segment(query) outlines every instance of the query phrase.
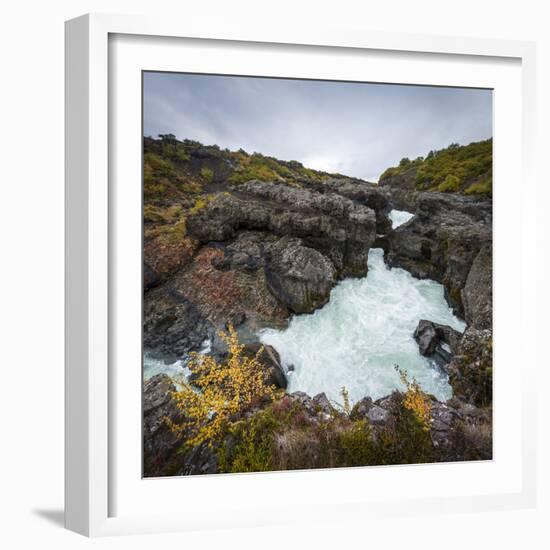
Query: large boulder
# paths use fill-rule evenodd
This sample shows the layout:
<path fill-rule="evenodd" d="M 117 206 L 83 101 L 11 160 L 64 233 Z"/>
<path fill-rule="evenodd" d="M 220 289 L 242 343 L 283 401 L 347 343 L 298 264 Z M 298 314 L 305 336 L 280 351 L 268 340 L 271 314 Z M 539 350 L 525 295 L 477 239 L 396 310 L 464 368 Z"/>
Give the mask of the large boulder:
<path fill-rule="evenodd" d="M 389 217 L 392 207 L 387 190 L 382 189 L 376 184 L 360 180 L 340 179 L 336 178 L 325 180 L 322 182 L 308 182 L 308 189 L 312 188 L 321 193 L 335 193 L 341 195 L 373 210 L 376 216 L 376 230 L 378 234 L 384 234 L 392 230 L 392 225 L 391 220 Z"/>
<path fill-rule="evenodd" d="M 462 334 L 448 325 L 443 325 L 426 320 L 420 320 L 415 330 L 413 335 L 418 344 L 420 354 L 424 356 L 432 358 L 441 366 L 446 365 L 452 359 L 452 354 L 457 351 Z"/>
<path fill-rule="evenodd" d="M 187 219 L 187 229 L 190 235 L 204 243 L 215 241 L 229 241 L 234 239 L 239 231 L 245 229 L 263 232 L 280 237 L 287 236 L 301 238 L 307 246 L 316 249 L 332 261 L 340 277 L 352 275 L 365 275 L 367 270 L 368 250 L 376 238 L 377 217 L 374 210 L 336 193 L 322 193 L 282 183 L 251 181 L 236 188 L 234 193 L 218 193 L 201 209 Z"/>
<path fill-rule="evenodd" d="M 204 317 L 196 306 L 184 295 L 171 285 L 166 284 L 149 290 L 144 297 L 144 313 L 143 332 L 144 346 L 168 355 L 176 355 L 181 356 L 191 350 L 198 350 L 206 339 L 211 337 L 214 332 L 214 326 Z"/>
<path fill-rule="evenodd" d="M 269 345 L 263 345 L 259 343 L 246 344 L 243 352 L 246 357 L 257 357 L 258 361 L 262 364 L 266 371 L 267 377 L 265 382 L 269 385 L 273 385 L 278 388 L 286 389 L 288 384 L 284 369 L 282 365 L 280 357 L 276 349 Z M 262 349 L 264 350 L 258 355 L 258 352 Z"/>
<path fill-rule="evenodd" d="M 293 238 L 284 237 L 270 249 L 268 262 L 265 269 L 267 285 L 272 294 L 291 311 L 295 314 L 310 313 L 328 302 L 331 290 L 336 282 L 337 276 L 336 269 L 330 260 L 318 251 L 303 245 L 301 240 Z"/>

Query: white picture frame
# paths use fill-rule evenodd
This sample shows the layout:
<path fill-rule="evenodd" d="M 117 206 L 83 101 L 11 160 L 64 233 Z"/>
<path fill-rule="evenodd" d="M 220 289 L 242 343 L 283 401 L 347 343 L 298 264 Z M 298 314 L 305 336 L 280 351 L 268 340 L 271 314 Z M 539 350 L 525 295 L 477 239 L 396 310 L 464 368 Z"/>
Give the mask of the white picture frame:
<path fill-rule="evenodd" d="M 522 349 L 507 336 L 513 328 L 506 320 L 514 310 L 522 319 L 514 329 L 527 336 L 529 319 L 535 315 L 535 296 L 524 272 L 516 280 L 516 294 L 502 308 L 498 298 L 506 293 L 506 277 L 499 275 L 497 245 L 495 310 L 501 315 L 495 334 L 495 368 L 520 355 L 525 358 L 515 386 L 520 389 L 521 418 L 506 417 L 505 398 L 513 388 L 513 378 L 496 375 L 495 414 L 512 423 L 517 437 L 496 433 L 496 443 L 504 449 L 487 468 L 477 462 L 467 474 L 491 481 L 474 494 L 455 472 L 470 465 L 433 465 L 379 468 L 364 469 L 200 477 L 187 480 L 186 493 L 219 495 L 222 503 L 206 515 L 154 513 L 145 504 L 177 490 L 178 480 L 141 480 L 129 466 L 133 478 L 125 484 L 115 454 L 135 452 L 137 435 L 126 440 L 119 425 L 126 417 L 117 411 L 124 406 L 135 419 L 137 396 L 133 394 L 142 372 L 124 391 L 113 372 L 117 361 L 113 329 L 118 322 L 113 312 L 118 295 L 112 292 L 117 270 L 132 263 L 112 252 L 126 236 L 118 231 L 118 218 L 124 215 L 112 185 L 121 170 L 131 176 L 141 173 L 140 157 L 135 157 L 139 139 L 110 151 L 114 135 L 133 135 L 132 109 L 142 89 L 131 91 L 127 107 L 118 113 L 115 86 L 134 86 L 124 75 L 126 68 L 135 74 L 150 47 L 143 41 L 159 38 L 165 60 L 160 68 L 152 57 L 146 61 L 148 70 L 179 66 L 181 56 L 168 53 L 191 39 L 199 46 L 193 57 L 193 67 L 212 73 L 221 62 L 248 63 L 248 74 L 316 76 L 313 63 L 310 74 L 304 75 L 304 65 L 277 64 L 278 49 L 284 49 L 284 55 L 300 57 L 301 52 L 358 56 L 369 53 L 396 57 L 395 69 L 406 75 L 407 56 L 419 63 L 437 63 L 441 70 L 429 83 L 425 77 L 417 83 L 466 84 L 467 63 L 478 64 L 471 77 L 490 86 L 488 66 L 512 68 L 494 72 L 505 99 L 516 107 L 509 114 L 513 124 L 496 133 L 496 236 L 506 233 L 506 206 L 521 197 L 523 232 L 508 237 L 519 247 L 522 265 L 534 265 L 536 251 L 523 235 L 536 224 L 533 213 L 537 190 L 531 178 L 534 131 L 535 49 L 533 43 L 482 39 L 303 29 L 224 31 L 163 18 L 105 15 L 86 15 L 66 22 L 66 466 L 65 516 L 67 529 L 89 536 L 187 530 L 237 525 L 246 526 L 292 521 L 277 492 L 298 483 L 313 495 L 299 520 L 304 521 L 359 519 L 365 514 L 383 516 L 528 507 L 535 503 L 535 439 L 533 418 L 535 414 L 535 348 Z M 231 504 L 228 496 L 258 490 L 274 491 L 274 498 L 247 505 L 245 498 Z M 399 487 L 385 500 L 375 489 L 375 478 L 381 483 L 399 479 Z M 212 50 L 234 50 L 226 59 L 201 57 L 200 44 L 207 43 Z M 503 182 L 514 176 L 522 182 L 512 198 Z M 463 487 L 446 495 L 440 488 L 454 479 Z M 391 76 L 389 82 L 415 82 L 413 76 Z M 261 68 L 262 56 L 272 50 L 270 67 Z M 495 119 L 497 127 L 506 106 L 501 103 Z M 359 490 L 372 483 L 372 498 Z M 125 499 L 112 496 L 115 489 L 126 492 Z M 518 146 L 522 153 L 513 159 L 509 153 Z M 134 504 L 119 511 L 118 501 Z M 329 495 L 324 501 L 318 485 Z M 498 354 L 500 330 L 503 351 Z M 349 487 L 348 492 L 336 491 L 336 487 Z M 127 173 L 128 161 L 137 164 Z M 249 48 L 244 56 L 238 48 Z M 140 427 L 128 431 L 136 435 Z M 419 487 L 429 487 L 422 495 Z"/>

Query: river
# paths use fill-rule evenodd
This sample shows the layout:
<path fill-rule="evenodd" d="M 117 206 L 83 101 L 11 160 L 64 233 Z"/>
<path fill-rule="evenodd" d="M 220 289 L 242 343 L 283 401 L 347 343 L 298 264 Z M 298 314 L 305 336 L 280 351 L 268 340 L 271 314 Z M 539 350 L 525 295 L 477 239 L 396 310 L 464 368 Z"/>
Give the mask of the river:
<path fill-rule="evenodd" d="M 453 395 L 446 374 L 432 361 L 420 355 L 413 334 L 419 320 L 424 319 L 448 325 L 462 332 L 466 325 L 454 315 L 445 300 L 443 286 L 431 280 L 419 280 L 403 269 L 389 268 L 385 265 L 382 249 L 371 249 L 369 253 L 369 269 L 366 277 L 341 281 L 332 290 L 329 303 L 312 314 L 294 315 L 285 330 L 265 329 L 258 334 L 262 342 L 271 345 L 279 352 L 289 380 L 289 392 L 300 390 L 312 396 L 324 391 L 331 400 L 341 402 L 341 387 L 346 388 L 353 403 L 366 395 L 376 399 L 402 387 L 396 365 L 417 381 L 425 391 L 444 401 Z M 186 373 L 183 361 L 169 363 L 147 352 L 144 356 L 144 379 L 163 372 L 171 376 Z M 407 212 L 393 210 L 390 215 L 394 227 L 407 222 L 413 215 Z"/>

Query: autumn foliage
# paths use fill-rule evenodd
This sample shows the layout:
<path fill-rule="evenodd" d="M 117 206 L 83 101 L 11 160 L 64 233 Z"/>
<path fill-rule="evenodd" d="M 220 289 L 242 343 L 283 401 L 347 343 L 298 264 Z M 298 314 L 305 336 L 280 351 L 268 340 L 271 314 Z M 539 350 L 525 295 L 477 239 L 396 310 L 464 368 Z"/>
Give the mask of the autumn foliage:
<path fill-rule="evenodd" d="M 219 363 L 214 356 L 193 353 L 188 366 L 194 374 L 193 385 L 186 381 L 182 381 L 181 388 L 173 394 L 177 408 L 182 412 L 185 419 L 181 424 L 175 424 L 167 418 L 167 421 L 173 431 L 186 434 L 186 443 L 192 447 L 205 443 L 212 448 L 225 434 L 229 423 L 261 401 L 272 401 L 277 393 L 276 387 L 267 383 L 267 373 L 258 359 L 263 351 L 263 347 L 259 349 L 257 354 L 251 358 L 244 355 L 244 345 L 240 344 L 235 329 L 230 325 L 227 333 L 221 332 L 220 337 L 228 347 L 227 359 Z"/>

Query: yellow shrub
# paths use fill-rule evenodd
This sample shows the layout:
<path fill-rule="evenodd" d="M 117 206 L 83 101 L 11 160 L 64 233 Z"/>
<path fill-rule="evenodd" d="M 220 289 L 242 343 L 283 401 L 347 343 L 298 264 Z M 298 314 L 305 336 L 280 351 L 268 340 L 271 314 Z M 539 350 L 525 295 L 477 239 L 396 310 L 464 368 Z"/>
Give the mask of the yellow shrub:
<path fill-rule="evenodd" d="M 409 381 L 405 373 L 397 368 L 402 382 L 406 387 L 405 395 L 403 403 L 404 407 L 412 412 L 421 424 L 424 431 L 430 431 L 431 416 L 431 406 L 429 398 L 422 390 L 416 380 Z"/>
<path fill-rule="evenodd" d="M 230 325 L 227 333 L 219 333 L 228 348 L 228 358 L 219 364 L 214 357 L 207 355 L 193 354 L 189 366 L 190 370 L 196 375 L 193 388 L 188 382 L 183 382 L 179 391 L 173 392 L 177 407 L 183 414 L 186 419 L 180 426 L 167 419 L 166 421 L 174 432 L 187 434 L 187 445 L 195 446 L 205 443 L 211 447 L 223 437 L 231 420 L 263 399 L 273 400 L 277 394 L 276 387 L 267 384 L 268 374 L 257 358 L 264 352 L 262 346 L 254 358 L 244 356 L 244 345 L 240 344 L 235 329 Z"/>

